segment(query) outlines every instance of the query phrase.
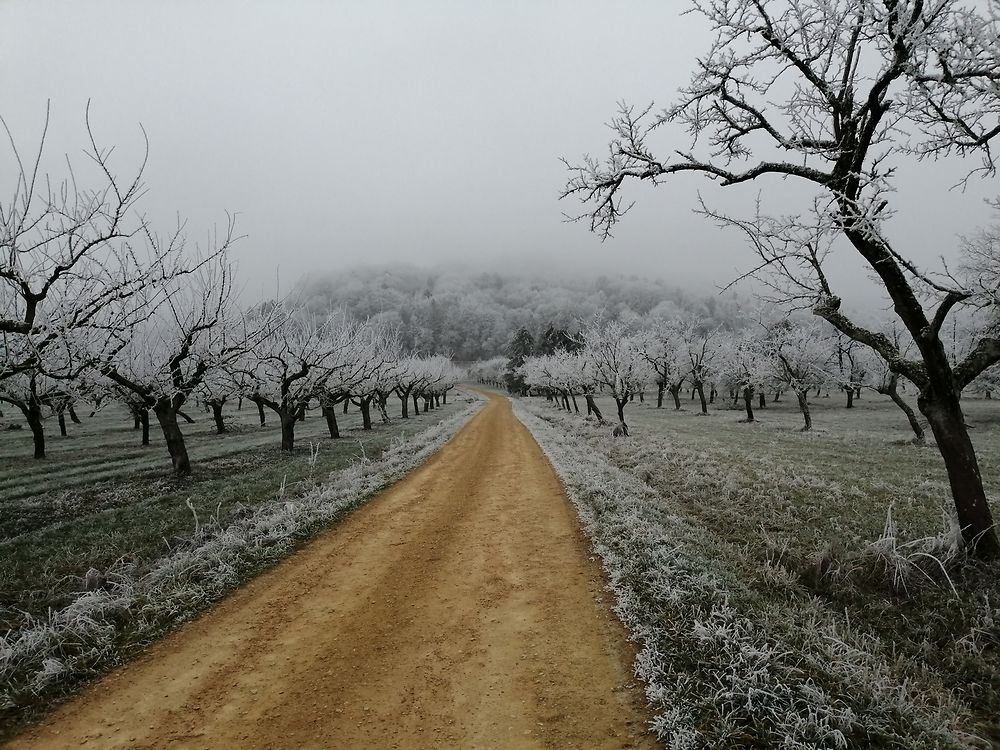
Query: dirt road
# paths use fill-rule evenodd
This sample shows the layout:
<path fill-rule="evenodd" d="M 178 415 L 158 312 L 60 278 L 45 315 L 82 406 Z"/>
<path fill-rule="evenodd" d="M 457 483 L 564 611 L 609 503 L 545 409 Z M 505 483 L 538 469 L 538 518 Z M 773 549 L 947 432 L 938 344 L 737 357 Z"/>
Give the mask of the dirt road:
<path fill-rule="evenodd" d="M 632 653 L 601 592 L 601 577 L 553 470 L 503 398 L 495 398 L 432 460 L 280 565 L 233 594 L 215 609 L 166 638 L 138 661 L 98 683 L 10 744 L 10 749 L 107 748 L 623 748 L 655 746 L 645 734 L 646 715 L 641 691 L 630 684 Z"/>

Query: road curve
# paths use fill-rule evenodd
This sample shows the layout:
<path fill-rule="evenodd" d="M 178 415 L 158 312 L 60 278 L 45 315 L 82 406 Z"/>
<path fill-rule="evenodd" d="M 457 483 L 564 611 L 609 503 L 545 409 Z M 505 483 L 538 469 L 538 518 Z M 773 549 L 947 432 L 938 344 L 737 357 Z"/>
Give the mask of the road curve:
<path fill-rule="evenodd" d="M 649 719 L 640 690 L 630 684 L 632 652 L 619 623 L 610 614 L 599 571 L 556 475 L 528 431 L 516 420 L 506 399 L 491 395 L 490 402 L 433 459 L 279 565 L 240 589 L 204 616 L 169 635 L 137 661 L 108 676 L 9 743 L 10 750 L 73 748 L 546 748 L 625 748 L 656 747 L 644 730 Z"/>

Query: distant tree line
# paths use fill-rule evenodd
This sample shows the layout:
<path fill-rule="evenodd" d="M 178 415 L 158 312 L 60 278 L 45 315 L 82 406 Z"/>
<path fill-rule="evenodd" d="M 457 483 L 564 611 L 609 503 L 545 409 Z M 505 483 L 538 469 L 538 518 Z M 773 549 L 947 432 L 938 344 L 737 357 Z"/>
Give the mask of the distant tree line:
<path fill-rule="evenodd" d="M 372 266 L 303 282 L 294 294 L 305 309 L 318 312 L 341 307 L 355 318 L 386 322 L 399 329 L 402 345 L 409 350 L 448 355 L 458 361 L 471 362 L 505 354 L 512 333 L 523 328 L 541 335 L 550 327 L 555 331 L 579 328 L 579 322 L 600 313 L 610 319 L 630 321 L 647 316 L 675 316 L 687 312 L 723 325 L 733 324 L 744 316 L 746 304 L 737 294 L 693 294 L 660 281 L 636 276 L 556 279 L 452 269 L 436 270 Z"/>

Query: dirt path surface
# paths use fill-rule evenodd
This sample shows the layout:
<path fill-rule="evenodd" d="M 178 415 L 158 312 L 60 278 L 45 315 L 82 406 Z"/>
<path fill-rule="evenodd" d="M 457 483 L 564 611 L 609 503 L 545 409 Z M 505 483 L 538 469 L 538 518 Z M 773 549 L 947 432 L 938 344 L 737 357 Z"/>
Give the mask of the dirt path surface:
<path fill-rule="evenodd" d="M 268 573 L 240 589 L 209 613 L 163 640 L 138 661 L 110 675 L 9 744 L 9 748 L 443 748 L 630 748 L 655 746 L 644 730 L 648 718 L 640 689 L 630 685 L 632 652 L 601 591 L 601 575 L 557 478 L 532 437 L 515 418 L 506 399 L 492 396 L 489 404 L 429 462 Z"/>

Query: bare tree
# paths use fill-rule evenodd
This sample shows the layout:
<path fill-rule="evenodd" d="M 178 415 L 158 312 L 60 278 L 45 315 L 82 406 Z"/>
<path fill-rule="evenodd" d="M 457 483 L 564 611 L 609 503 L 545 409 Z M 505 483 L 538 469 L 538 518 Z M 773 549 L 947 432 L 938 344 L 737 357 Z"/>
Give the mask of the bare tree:
<path fill-rule="evenodd" d="M 957 513 L 967 545 L 981 557 L 995 557 L 1000 550 L 975 451 L 964 422 L 959 396 L 963 388 L 1000 359 L 1000 337 L 983 336 L 960 363 L 951 365 L 939 335 L 954 306 L 970 302 L 980 292 L 943 274 L 925 273 L 890 241 L 883 227 L 891 211 L 894 159 L 903 153 L 929 159 L 981 157 L 975 172 L 993 175 L 992 142 L 1000 133 L 1000 25 L 995 17 L 953 0 L 698 0 L 693 7 L 715 27 L 718 36 L 675 105 L 660 113 L 623 106 L 611 124 L 615 135 L 606 161 L 587 158 L 576 167 L 564 191 L 590 204 L 582 218 L 605 237 L 628 209 L 620 190 L 627 180 L 658 182 L 675 173 L 700 173 L 726 187 L 770 177 L 795 179 L 816 189 L 814 210 L 795 216 L 736 219 L 706 210 L 711 217 L 744 230 L 761 260 L 754 272 L 771 280 L 784 301 L 806 305 L 849 337 L 870 347 L 919 388 L 918 407 L 929 422 L 946 466 Z M 845 313 L 822 267 L 835 239 L 850 245 L 869 265 L 891 299 L 894 310 L 916 345 L 919 358 L 906 358 L 890 338 L 856 323 Z M 670 122 L 684 125 L 696 142 L 692 150 L 661 159 L 650 144 L 653 133 Z"/>
<path fill-rule="evenodd" d="M 693 316 L 688 316 L 678 321 L 678 328 L 684 352 L 687 358 L 687 367 L 694 389 L 699 396 L 702 415 L 708 415 L 708 403 L 704 390 L 705 383 L 714 376 L 719 357 L 718 339 L 719 335 L 719 327 L 708 327 L 704 322 L 696 320 Z"/>
<path fill-rule="evenodd" d="M 600 388 L 607 390 L 615 400 L 620 429 L 624 436 L 630 435 L 624 417 L 625 406 L 639 390 L 641 385 L 650 381 L 651 370 L 643 353 L 639 337 L 629 332 L 627 327 L 621 322 L 596 319 L 581 333 L 585 353 L 589 360 L 594 383 Z"/>
<path fill-rule="evenodd" d="M 44 426 L 45 413 L 44 409 L 68 397 L 67 383 L 48 377 L 39 369 L 26 370 L 22 369 L 16 375 L 0 380 L 0 401 L 13 405 L 21 411 L 31 431 L 33 444 L 33 455 L 36 460 L 46 458 L 46 446 Z"/>
<path fill-rule="evenodd" d="M 245 374 L 248 388 L 247 399 L 266 407 L 277 413 L 281 426 L 281 450 L 287 452 L 294 451 L 295 424 L 303 418 L 310 401 L 320 395 L 320 388 L 329 376 L 332 359 L 330 340 L 323 324 L 304 313 L 280 307 L 274 310 L 275 327 L 271 335 L 260 338 L 252 349 L 252 355 L 245 360 L 245 365 L 250 368 Z"/>
<path fill-rule="evenodd" d="M 809 391 L 830 380 L 834 374 L 834 355 L 830 340 L 832 331 L 824 324 L 787 319 L 770 327 L 766 343 L 768 356 L 765 365 L 770 367 L 772 380 L 790 389 L 796 396 L 804 424 L 802 431 L 810 431 L 812 427 L 812 418 L 807 399 Z"/>
<path fill-rule="evenodd" d="M 671 394 L 676 410 L 681 410 L 680 393 L 684 383 L 690 374 L 686 352 L 678 326 L 671 321 L 660 318 L 652 321 L 649 329 L 643 332 L 639 338 L 640 352 L 654 373 L 657 387 L 657 408 L 662 408 L 664 388 Z"/>
<path fill-rule="evenodd" d="M 232 270 L 226 259 L 226 251 L 234 239 L 231 221 L 225 236 L 211 253 L 212 262 L 207 265 L 195 260 L 198 271 L 168 285 L 164 291 L 164 302 L 147 318 L 130 329 L 116 352 L 101 367 L 101 372 L 120 389 L 132 393 L 140 411 L 144 408 L 153 412 L 164 436 L 175 473 L 179 476 L 190 475 L 191 466 L 178 418 L 185 403 L 212 370 L 239 356 L 251 344 L 241 317 L 231 316 Z M 170 240 L 171 244 L 183 245 L 182 235 L 176 234 Z"/>
<path fill-rule="evenodd" d="M 746 417 L 742 422 L 753 423 L 756 419 L 753 409 L 753 397 L 771 377 L 769 370 L 769 354 L 767 340 L 764 330 L 754 329 L 746 329 L 738 333 L 732 333 L 725 337 L 721 349 L 721 355 L 718 365 L 718 372 L 723 382 L 738 396 L 742 396 Z"/>
<path fill-rule="evenodd" d="M 142 181 L 145 158 L 130 178 L 119 178 L 111 159 L 113 149 L 99 146 L 90 124 L 89 107 L 86 119 L 88 168 L 76 171 L 68 158 L 64 180 L 44 173 L 43 158 L 49 119 L 48 114 L 34 159 L 25 162 L 9 129 L 3 123 L 17 169 L 9 202 L 0 201 L 0 333 L 29 337 L 29 344 L 21 349 L 25 359 L 4 361 L 0 378 L 13 375 L 21 369 L 43 366 L 44 350 L 69 331 L 92 328 L 107 330 L 120 329 L 149 311 L 136 300 L 150 287 L 189 271 L 168 246 L 147 246 L 138 254 L 131 240 L 146 234 L 145 220 L 134 211 L 145 190 Z M 154 299 L 147 295 L 142 301 L 149 304 Z M 109 317 L 112 310 L 118 314 L 118 320 Z"/>

